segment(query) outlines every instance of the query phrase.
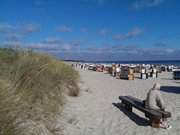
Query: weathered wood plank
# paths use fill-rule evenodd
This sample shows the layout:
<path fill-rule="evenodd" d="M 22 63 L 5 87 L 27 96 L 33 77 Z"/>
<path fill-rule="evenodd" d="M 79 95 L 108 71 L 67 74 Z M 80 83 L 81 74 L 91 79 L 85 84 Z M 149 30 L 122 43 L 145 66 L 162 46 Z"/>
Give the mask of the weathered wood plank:
<path fill-rule="evenodd" d="M 158 119 L 171 117 L 171 113 L 169 112 L 158 110 L 154 110 L 146 108 L 145 107 L 143 103 L 143 101 L 131 96 L 120 96 L 119 98 L 122 102 L 124 104 L 128 106 L 125 108 L 129 108 L 129 110 L 133 110 L 132 109 L 132 107 L 134 107 L 139 110 L 145 113 L 145 116 L 149 118 L 150 119 Z M 131 106 L 131 109 L 130 108 L 129 106 Z"/>

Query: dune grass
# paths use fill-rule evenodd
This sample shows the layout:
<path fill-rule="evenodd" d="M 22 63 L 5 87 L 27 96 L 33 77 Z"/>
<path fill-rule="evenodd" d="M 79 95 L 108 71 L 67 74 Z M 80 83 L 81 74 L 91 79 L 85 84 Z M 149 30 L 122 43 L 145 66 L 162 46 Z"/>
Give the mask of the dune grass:
<path fill-rule="evenodd" d="M 69 66 L 58 60 L 54 58 L 47 55 L 43 54 L 32 53 L 31 51 L 18 51 L 11 49 L 0 49 L 0 63 L 1 61 L 0 70 L 0 127 L 0 135 L 13 135 L 28 134 L 26 135 L 35 134 L 40 135 L 38 125 L 42 125 L 49 133 L 53 132 L 54 125 L 56 117 L 59 115 L 63 108 L 63 104 L 65 103 L 64 96 L 62 95 L 67 94 L 71 96 L 78 96 L 79 92 L 79 89 L 77 84 L 79 77 L 78 73 Z M 29 126 L 27 127 L 32 127 L 31 132 L 33 131 L 33 133 L 27 132 L 25 124 Z"/>

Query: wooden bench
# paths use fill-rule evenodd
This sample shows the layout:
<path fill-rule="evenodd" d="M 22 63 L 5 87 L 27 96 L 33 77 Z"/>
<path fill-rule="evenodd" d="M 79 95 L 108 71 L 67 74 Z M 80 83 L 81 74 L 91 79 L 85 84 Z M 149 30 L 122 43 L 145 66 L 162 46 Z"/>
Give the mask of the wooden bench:
<path fill-rule="evenodd" d="M 145 108 L 145 106 L 143 102 L 143 101 L 131 96 L 119 96 L 119 98 L 124 106 L 125 108 L 126 109 L 132 112 L 132 107 L 134 107 L 139 110 L 145 113 L 145 117 L 149 118 L 150 121 L 153 128 L 154 127 L 159 128 L 160 123 L 160 119 L 163 118 L 167 118 L 171 117 L 171 113 L 166 111 L 157 110 L 153 110 L 151 109 Z"/>

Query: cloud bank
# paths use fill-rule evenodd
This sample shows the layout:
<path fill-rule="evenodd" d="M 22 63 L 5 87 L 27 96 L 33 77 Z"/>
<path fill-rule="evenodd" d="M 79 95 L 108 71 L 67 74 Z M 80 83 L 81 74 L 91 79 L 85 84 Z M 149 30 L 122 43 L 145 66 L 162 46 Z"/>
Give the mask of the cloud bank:
<path fill-rule="evenodd" d="M 162 46 L 156 47 L 150 47 L 148 48 L 138 47 L 138 45 L 114 45 L 98 47 L 93 47 L 95 46 L 89 47 L 82 47 L 81 45 L 85 43 L 81 41 L 76 40 L 78 41 L 64 42 L 65 41 L 54 39 L 55 40 L 51 40 L 47 39 L 43 41 L 38 43 L 33 43 L 26 45 L 30 48 L 36 51 L 45 52 L 60 57 L 61 59 L 82 60 L 99 61 L 105 61 L 110 60 L 108 61 L 119 60 L 163 60 L 176 59 L 180 59 L 180 50 L 166 47 L 160 47 Z"/>

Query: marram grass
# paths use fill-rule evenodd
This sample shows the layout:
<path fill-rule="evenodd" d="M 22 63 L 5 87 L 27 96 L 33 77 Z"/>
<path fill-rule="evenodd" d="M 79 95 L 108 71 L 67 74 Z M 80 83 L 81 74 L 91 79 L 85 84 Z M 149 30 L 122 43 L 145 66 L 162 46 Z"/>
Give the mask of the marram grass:
<path fill-rule="evenodd" d="M 0 135 L 19 135 L 23 134 L 32 135 L 40 135 L 39 131 L 40 132 L 44 128 L 41 134 L 44 134 L 45 129 L 47 130 L 46 134 L 51 133 L 53 130 L 56 117 L 59 115 L 63 108 L 63 105 L 65 102 L 63 94 L 67 93 L 71 96 L 77 96 L 79 93 L 79 89 L 77 84 L 79 77 L 78 73 L 69 66 L 58 60 L 50 56 L 41 54 L 25 52 L 10 50 L 6 50 L 5 54 L 1 49 L 0 52 L 0 59 L 1 63 L 0 70 L 1 77 L 0 78 Z M 25 125 L 31 125 L 33 130 L 30 131 Z M 41 129 L 36 125 L 41 125 Z M 12 54 L 8 56 L 6 53 Z"/>

